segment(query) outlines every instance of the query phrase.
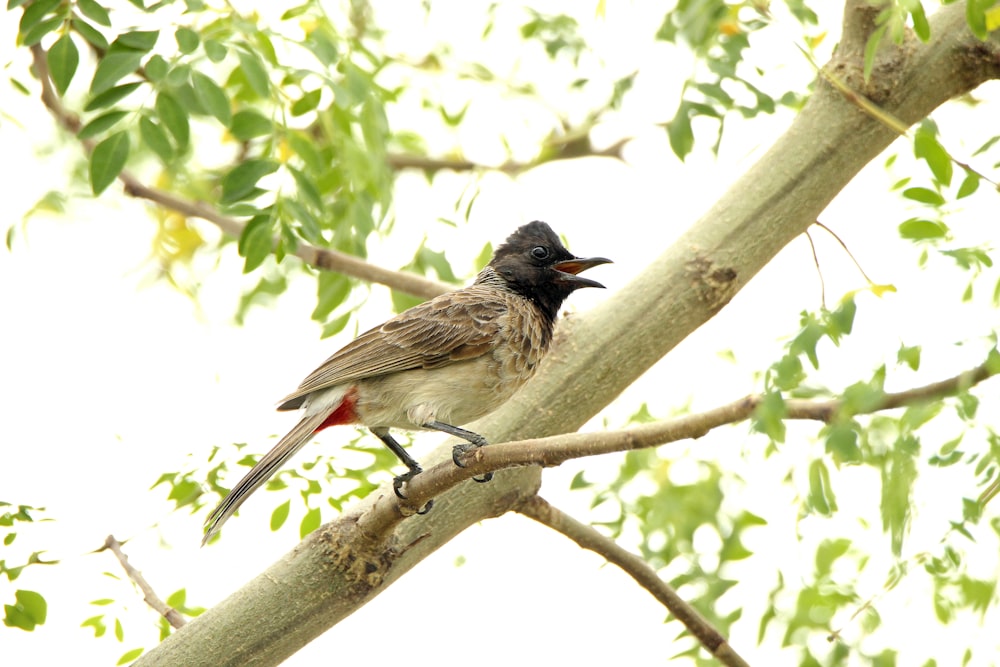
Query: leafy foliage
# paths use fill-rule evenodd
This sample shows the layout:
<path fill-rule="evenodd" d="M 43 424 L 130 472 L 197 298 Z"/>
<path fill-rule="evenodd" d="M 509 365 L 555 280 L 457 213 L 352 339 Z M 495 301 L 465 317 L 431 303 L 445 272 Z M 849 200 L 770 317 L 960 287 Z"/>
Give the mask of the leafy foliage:
<path fill-rule="evenodd" d="M 5 626 L 30 632 L 46 621 L 48 609 L 47 601 L 41 593 L 31 590 L 17 589 L 13 592 L 13 602 L 4 604 L 4 614 L 3 621 Z M 18 527 L 25 527 L 39 520 L 34 517 L 35 513 L 44 513 L 45 509 L 24 505 L 16 505 L 0 500 L 0 531 L 2 531 L 2 552 L 10 552 L 18 537 Z M 9 565 L 6 558 L 0 559 L 0 573 L 9 583 L 17 580 L 26 568 L 37 565 L 54 565 L 59 561 L 43 559 L 43 551 L 31 551 L 21 565 Z M 8 594 L 4 593 L 4 598 L 8 598 Z M 40 521 L 49 521 L 44 518 Z"/>

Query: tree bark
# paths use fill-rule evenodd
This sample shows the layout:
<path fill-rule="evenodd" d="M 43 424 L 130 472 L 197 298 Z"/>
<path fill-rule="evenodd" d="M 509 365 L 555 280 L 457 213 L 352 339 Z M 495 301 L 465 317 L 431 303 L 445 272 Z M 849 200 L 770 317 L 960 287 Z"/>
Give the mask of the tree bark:
<path fill-rule="evenodd" d="M 472 427 L 494 443 L 575 431 L 689 334 L 720 311 L 746 283 L 791 240 L 805 231 L 855 174 L 889 145 L 898 133 L 851 102 L 824 77 L 834 77 L 908 126 L 928 115 L 934 108 L 1000 74 L 1000 36 L 995 31 L 987 42 L 978 41 L 966 27 L 964 2 L 946 6 L 931 18 L 931 40 L 925 45 L 914 38 L 882 48 L 869 82 L 863 80 L 863 51 L 875 16 L 867 2 L 849 1 L 846 5 L 841 47 L 816 82 L 814 94 L 785 134 L 708 212 L 628 286 L 594 310 L 561 323 L 554 348 L 535 379 L 502 408 Z M 540 469 L 532 467 L 503 471 L 489 485 L 462 484 L 438 497 L 432 513 L 404 519 L 389 490 L 379 490 L 339 519 L 320 528 L 274 565 L 227 599 L 183 627 L 141 658 L 136 665 L 276 665 L 365 603 L 433 551 L 472 524 L 509 511 L 533 496 L 540 485 Z"/>

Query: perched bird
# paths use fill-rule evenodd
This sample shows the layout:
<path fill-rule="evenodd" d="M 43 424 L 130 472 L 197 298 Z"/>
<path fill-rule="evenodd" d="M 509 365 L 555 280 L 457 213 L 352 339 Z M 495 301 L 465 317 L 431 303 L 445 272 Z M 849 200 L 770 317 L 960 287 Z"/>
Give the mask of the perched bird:
<path fill-rule="evenodd" d="M 471 286 L 439 296 L 414 307 L 363 334 L 330 357 L 279 404 L 278 410 L 303 409 L 302 419 L 251 470 L 208 517 L 204 545 L 252 492 L 267 480 L 318 431 L 337 424 L 363 424 L 408 467 L 408 472 L 395 478 L 394 490 L 402 498 L 402 485 L 422 470 L 419 464 L 390 435 L 389 428 L 437 430 L 462 438 L 471 444 L 455 448 L 454 462 L 465 452 L 488 443 L 482 436 L 458 427 L 498 408 L 534 374 L 536 367 L 548 348 L 560 305 L 576 288 L 604 286 L 578 274 L 586 269 L 611 261 L 604 258 L 577 258 L 568 251 L 547 224 L 536 220 L 519 228 L 505 240 Z M 490 474 L 476 481 L 488 481 Z"/>

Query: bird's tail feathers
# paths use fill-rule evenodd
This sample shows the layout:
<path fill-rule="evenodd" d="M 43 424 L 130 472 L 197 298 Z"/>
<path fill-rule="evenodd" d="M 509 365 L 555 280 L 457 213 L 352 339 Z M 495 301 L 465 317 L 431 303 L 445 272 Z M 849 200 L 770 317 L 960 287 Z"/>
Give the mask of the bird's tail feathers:
<path fill-rule="evenodd" d="M 255 490 L 269 479 L 281 466 L 307 443 L 310 437 L 328 416 L 328 411 L 322 411 L 307 415 L 269 451 L 231 491 L 218 507 L 211 513 L 206 522 L 206 530 L 202 542 L 202 546 L 220 530 L 222 525 L 234 514 L 241 505 Z"/>

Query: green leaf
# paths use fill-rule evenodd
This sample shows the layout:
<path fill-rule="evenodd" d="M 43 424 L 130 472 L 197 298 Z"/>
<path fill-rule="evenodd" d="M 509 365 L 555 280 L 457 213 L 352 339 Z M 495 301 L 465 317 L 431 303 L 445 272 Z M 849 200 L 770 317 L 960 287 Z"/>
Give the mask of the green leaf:
<path fill-rule="evenodd" d="M 60 96 L 64 95 L 76 71 L 79 61 L 79 53 L 69 33 L 65 33 L 51 45 L 47 54 L 47 61 L 53 83 Z"/>
<path fill-rule="evenodd" d="M 971 31 L 979 40 L 984 41 L 988 38 L 988 31 L 986 23 L 986 14 L 985 9 L 993 4 L 992 2 L 978 2 L 974 0 L 969 0 L 966 4 L 966 18 L 967 24 Z"/>
<path fill-rule="evenodd" d="M 888 24 L 884 24 L 872 32 L 866 43 L 864 52 L 863 71 L 863 75 L 865 82 L 869 81 L 874 66 L 874 62 L 880 46 L 888 28 Z"/>
<path fill-rule="evenodd" d="M 272 250 L 273 245 L 272 230 L 272 217 L 268 215 L 257 215 L 248 222 L 241 235 L 238 244 L 239 254 L 245 258 L 244 273 L 249 273 L 262 264 Z"/>
<path fill-rule="evenodd" d="M 308 48 L 325 67 L 330 67 L 336 64 L 339 56 L 337 47 L 329 35 L 322 29 L 316 29 L 309 33 L 304 44 Z"/>
<path fill-rule="evenodd" d="M 325 162 L 313 142 L 306 133 L 299 131 L 287 133 L 287 138 L 289 145 L 313 173 L 321 173 L 330 168 L 329 164 Z"/>
<path fill-rule="evenodd" d="M 274 297 L 279 296 L 287 290 L 287 279 L 282 275 L 272 278 L 264 275 L 252 289 L 244 292 L 241 296 L 235 317 L 236 323 L 241 326 L 244 324 L 246 315 L 251 306 L 259 304 L 270 304 L 274 302 Z"/>
<path fill-rule="evenodd" d="M 344 329 L 351 319 L 352 313 L 348 312 L 323 324 L 321 332 L 321 338 L 324 339 L 335 335 Z"/>
<path fill-rule="evenodd" d="M 957 193 L 956 198 L 959 199 L 966 197 L 977 191 L 980 183 L 980 176 L 973 172 L 969 171 L 961 184 Z"/>
<path fill-rule="evenodd" d="M 834 540 L 828 539 L 823 540 L 816 550 L 815 559 L 815 566 L 816 572 L 820 577 L 829 576 L 832 572 L 834 562 L 846 554 L 850 547 L 851 541 L 845 538 L 839 538 Z"/>
<path fill-rule="evenodd" d="M 881 377 L 877 377 L 870 382 L 857 382 L 845 388 L 842 395 L 842 408 L 845 414 L 866 414 L 877 408 L 884 399 L 885 395 L 880 382 Z"/>
<path fill-rule="evenodd" d="M 393 306 L 393 311 L 399 313 L 423 302 L 425 299 L 420 298 L 398 290 L 391 290 L 391 299 Z"/>
<path fill-rule="evenodd" d="M 101 25 L 108 27 L 112 25 L 107 9 L 94 0 L 76 0 L 76 5 L 82 14 L 88 18 Z"/>
<path fill-rule="evenodd" d="M 60 28 L 64 23 L 63 18 L 57 16 L 34 25 L 29 31 L 22 36 L 22 42 L 23 46 L 33 46 L 41 41 L 49 33 Z"/>
<path fill-rule="evenodd" d="M 211 61 L 217 63 L 222 61 L 225 57 L 227 53 L 227 49 L 223 44 L 216 40 L 212 39 L 206 39 L 204 42 L 204 47 L 206 54 Z"/>
<path fill-rule="evenodd" d="M 207 112 L 216 118 L 221 123 L 228 128 L 232 121 L 232 113 L 229 100 L 222 88 L 211 78 L 200 72 L 193 72 L 191 82 L 197 99 Z"/>
<path fill-rule="evenodd" d="M 855 301 L 851 298 L 842 302 L 837 309 L 829 313 L 828 322 L 828 336 L 833 342 L 837 343 L 842 335 L 849 335 L 853 328 L 853 324 L 857 309 Z"/>
<path fill-rule="evenodd" d="M 416 255 L 410 265 L 425 274 L 432 269 L 442 281 L 454 283 L 459 281 L 452 270 L 450 265 L 447 260 L 444 252 L 434 251 L 421 244 Z"/>
<path fill-rule="evenodd" d="M 90 183 L 95 196 L 99 194 L 112 183 L 124 167 L 130 150 L 130 144 L 127 132 L 121 131 L 105 139 L 96 145 L 90 157 Z"/>
<path fill-rule="evenodd" d="M 117 86 L 107 90 L 99 95 L 93 96 L 84 108 L 85 111 L 91 111 L 110 106 L 123 99 L 142 85 L 142 82 L 134 82 Z"/>
<path fill-rule="evenodd" d="M 903 196 L 911 200 L 935 206 L 941 206 L 945 204 L 945 199 L 941 194 L 931 189 L 920 187 L 911 187 L 903 191 Z"/>
<path fill-rule="evenodd" d="M 892 550 L 897 557 L 901 554 L 903 541 L 911 516 L 911 497 L 913 486 L 917 476 L 917 471 L 914 458 L 919 452 L 919 441 L 913 436 L 901 436 L 890 450 L 882 467 L 882 492 L 881 511 L 884 530 L 890 534 Z"/>
<path fill-rule="evenodd" d="M 241 141 L 247 141 L 256 137 L 270 134 L 273 130 L 273 126 L 270 120 L 257 111 L 250 109 L 246 109 L 240 111 L 233 115 L 230 131 L 235 138 Z"/>
<path fill-rule="evenodd" d="M 921 354 L 921 346 L 916 346 L 910 347 L 902 345 L 897 353 L 897 363 L 901 365 L 905 364 L 915 371 L 919 369 Z"/>
<path fill-rule="evenodd" d="M 953 175 L 953 167 L 951 159 L 947 152 L 941 145 L 936 137 L 937 131 L 933 123 L 925 120 L 916 131 L 914 139 L 914 156 L 925 160 L 932 172 L 936 181 L 943 186 L 949 186 Z"/>
<path fill-rule="evenodd" d="M 923 219 L 912 218 L 899 224 L 899 233 L 902 238 L 913 240 L 919 240 L 942 239 L 946 237 L 948 232 L 948 227 L 942 222 Z"/>
<path fill-rule="evenodd" d="M 5 616 L 4 625 L 16 628 L 31 632 L 38 626 L 44 624 L 47 614 L 47 603 L 42 595 L 33 591 L 18 589 L 15 593 L 15 603 L 11 605 L 4 605 Z"/>
<path fill-rule="evenodd" d="M 182 54 L 189 54 L 195 51 L 198 47 L 200 43 L 200 38 L 198 33 L 186 27 L 179 27 L 175 33 L 175 39 L 179 49 Z"/>
<path fill-rule="evenodd" d="M 829 472 L 825 463 L 822 459 L 814 459 L 809 466 L 809 492 L 807 500 L 809 505 L 814 511 L 822 516 L 830 516 L 837 511 L 837 505 L 834 493 L 831 486 Z"/>
<path fill-rule="evenodd" d="M 349 294 L 351 287 L 351 281 L 343 274 L 328 271 L 317 274 L 317 303 L 311 316 L 314 321 L 325 321 L 336 307 L 343 303 Z"/>
<path fill-rule="evenodd" d="M 164 163 L 169 162 L 174 156 L 174 151 L 169 139 L 166 131 L 158 124 L 144 115 L 139 121 L 140 135 L 144 143 L 158 155 Z"/>
<path fill-rule="evenodd" d="M 942 255 L 952 257 L 958 266 L 966 270 L 974 269 L 978 270 L 984 267 L 992 267 L 993 263 L 992 259 L 988 253 L 981 248 L 973 247 L 968 248 L 957 248 L 940 251 Z"/>
<path fill-rule="evenodd" d="M 165 601 L 168 606 L 177 609 L 185 608 L 186 602 L 186 588 L 181 588 L 169 595 Z"/>
<path fill-rule="evenodd" d="M 158 82 L 165 78 L 169 70 L 169 65 L 165 59 L 158 54 L 155 54 L 149 58 L 144 67 L 147 79 L 154 83 Z"/>
<path fill-rule="evenodd" d="M 46 16 L 60 4 L 60 0 L 37 0 L 26 7 L 19 22 L 18 31 L 22 38 L 34 27 L 41 23 L 45 16 Z M 8 10 L 13 8 L 8 7 Z"/>
<path fill-rule="evenodd" d="M 806 376 L 801 362 L 798 356 L 794 354 L 786 354 L 779 361 L 774 363 L 771 367 L 769 377 L 770 382 L 773 387 L 779 390 L 788 391 L 794 389 L 799 386 Z"/>
<path fill-rule="evenodd" d="M 858 442 L 857 425 L 851 420 L 838 420 L 825 429 L 826 435 L 826 452 L 830 454 L 836 464 L 855 463 L 862 463 L 862 454 Z"/>
<path fill-rule="evenodd" d="M 315 109 L 319 104 L 321 97 L 321 89 L 317 89 L 306 93 L 291 105 L 291 116 L 301 116 Z"/>
<path fill-rule="evenodd" d="M 71 21 L 71 25 L 74 30 L 89 43 L 101 51 L 106 51 L 109 47 L 107 40 L 102 33 L 88 23 L 75 16 Z"/>
<path fill-rule="evenodd" d="M 159 34 L 159 30 L 149 31 L 143 31 L 135 30 L 129 32 L 123 33 L 116 38 L 112 45 L 113 47 L 117 45 L 143 53 L 149 52 L 155 45 Z"/>
<path fill-rule="evenodd" d="M 673 119 L 666 124 L 669 142 L 673 151 L 678 158 L 683 161 L 693 148 L 694 140 L 689 111 L 689 107 L 686 102 L 682 102 Z"/>
<path fill-rule="evenodd" d="M 136 71 L 140 65 L 142 54 L 136 51 L 126 50 L 124 51 L 108 52 L 99 62 L 95 71 L 90 88 L 90 94 L 96 95 L 109 89 L 123 77 Z"/>
<path fill-rule="evenodd" d="M 123 654 L 115 665 L 125 665 L 134 662 L 144 651 L 144 647 L 139 647 L 130 650 Z"/>
<path fill-rule="evenodd" d="M 286 21 L 304 15 L 310 11 L 310 6 L 308 3 L 304 3 L 283 12 L 279 20 L 282 21 Z"/>
<path fill-rule="evenodd" d="M 89 618 L 82 622 L 80 627 L 84 628 L 87 627 L 93 627 L 95 639 L 103 636 L 106 632 L 106 626 L 103 620 L 105 615 L 101 614 Z"/>
<path fill-rule="evenodd" d="M 163 125 L 174 138 L 179 152 L 183 152 L 188 146 L 190 130 L 188 115 L 178 101 L 167 92 L 161 91 L 157 96 L 155 107 L 158 116 Z"/>
<path fill-rule="evenodd" d="M 237 54 L 242 72 L 251 88 L 257 95 L 263 98 L 267 98 L 270 94 L 270 81 L 267 72 L 259 58 L 255 53 L 237 49 Z"/>
<path fill-rule="evenodd" d="M 478 272 L 484 268 L 491 258 L 493 253 L 493 248 L 491 243 L 487 242 L 483 247 L 473 262 L 473 269 Z"/>
<path fill-rule="evenodd" d="M 119 618 L 115 618 L 114 633 L 116 640 L 122 643 L 124 636 L 124 632 L 122 624 Z"/>
<path fill-rule="evenodd" d="M 257 182 L 264 176 L 276 171 L 280 165 L 277 161 L 268 159 L 251 159 L 238 165 L 223 177 L 221 202 L 225 204 L 233 203 L 248 197 L 255 192 Z"/>
<path fill-rule="evenodd" d="M 593 484 L 587 481 L 584 475 L 584 471 L 578 471 L 571 481 L 569 488 L 572 490 L 584 489 L 593 486 Z"/>
<path fill-rule="evenodd" d="M 279 530 L 288 518 L 290 507 L 290 500 L 287 500 L 277 507 L 275 509 L 272 513 L 270 521 L 270 528 L 272 532 Z"/>
<path fill-rule="evenodd" d="M 919 1 L 914 3 L 910 10 L 910 15 L 912 19 L 914 32 L 922 42 L 928 42 L 930 38 L 931 32 L 926 15 L 921 3 Z"/>
<path fill-rule="evenodd" d="M 320 526 L 321 512 L 319 508 L 313 508 L 307 512 L 300 525 L 300 538 L 303 538 Z"/>
<path fill-rule="evenodd" d="M 768 436 L 775 442 L 784 442 L 785 436 L 785 427 L 784 418 L 787 412 L 784 399 L 779 392 L 767 392 L 753 413 L 752 426 L 755 430 Z"/>
<path fill-rule="evenodd" d="M 81 128 L 77 135 L 78 139 L 87 139 L 98 135 L 111 128 L 129 114 L 125 111 L 114 110 L 103 114 L 91 120 Z"/>
<path fill-rule="evenodd" d="M 288 169 L 292 174 L 296 184 L 299 193 L 305 201 L 319 211 L 323 210 L 324 204 L 317 185 L 309 174 L 293 167 L 289 166 Z"/>

